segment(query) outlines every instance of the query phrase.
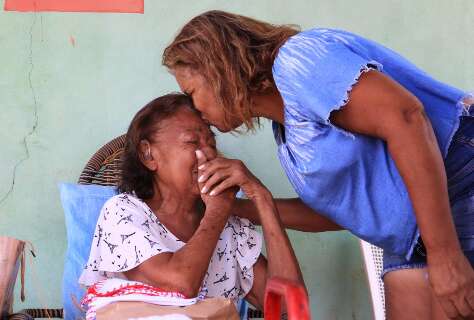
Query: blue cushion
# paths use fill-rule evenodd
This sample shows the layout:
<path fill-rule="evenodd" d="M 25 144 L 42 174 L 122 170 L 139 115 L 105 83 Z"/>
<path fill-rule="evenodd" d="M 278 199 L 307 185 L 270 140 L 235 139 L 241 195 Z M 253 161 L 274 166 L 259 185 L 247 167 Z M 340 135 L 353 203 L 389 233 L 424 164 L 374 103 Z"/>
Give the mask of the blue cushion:
<path fill-rule="evenodd" d="M 80 301 L 85 291 L 77 282 L 88 259 L 94 231 L 101 208 L 108 199 L 117 194 L 117 191 L 115 187 L 92 185 L 84 185 L 65 183 L 59 185 L 62 205 L 64 210 L 68 244 L 66 253 L 63 280 L 62 291 L 64 314 L 64 319 L 76 319 L 85 317 L 82 313 L 73 303 L 73 299 Z"/>

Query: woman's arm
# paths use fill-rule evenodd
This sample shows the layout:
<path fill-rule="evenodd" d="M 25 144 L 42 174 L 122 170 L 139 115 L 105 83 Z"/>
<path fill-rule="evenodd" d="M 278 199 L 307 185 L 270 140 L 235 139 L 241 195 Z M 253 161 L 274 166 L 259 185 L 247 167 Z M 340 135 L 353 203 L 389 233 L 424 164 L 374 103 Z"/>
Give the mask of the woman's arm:
<path fill-rule="evenodd" d="M 228 215 L 222 212 L 206 212 L 199 227 L 189 241 L 179 250 L 173 253 L 163 253 L 156 255 L 145 261 L 136 267 L 124 273 L 128 280 L 138 281 L 168 290 L 180 292 L 188 297 L 195 297 L 199 292 L 202 281 L 209 266 L 209 262 L 221 233 L 228 219 Z"/>
<path fill-rule="evenodd" d="M 138 266 L 124 273 L 128 279 L 142 282 L 165 289 L 181 292 L 188 297 L 195 297 L 198 293 L 220 235 L 227 222 L 233 206 L 233 202 L 235 198 L 235 190 L 227 190 L 218 196 L 212 197 L 205 195 L 201 195 L 206 205 L 205 213 L 198 228 L 188 242 L 179 250 L 173 253 L 161 253 L 143 262 Z M 198 162 L 201 163 L 206 159 L 198 156 Z"/>
<path fill-rule="evenodd" d="M 443 160 L 431 125 L 419 100 L 399 84 L 377 71 L 371 71 L 362 75 L 350 94 L 348 104 L 340 110 L 332 113 L 331 121 L 338 126 L 352 132 L 373 136 L 385 140 L 389 151 L 404 181 L 414 208 L 421 235 L 427 250 L 428 268 L 430 282 L 446 313 L 451 316 L 469 308 L 466 298 L 474 291 L 474 272 L 461 250 L 452 218 L 447 189 L 447 182 Z"/>
<path fill-rule="evenodd" d="M 145 261 L 136 267 L 124 273 L 127 279 L 147 283 L 154 286 L 165 289 L 180 292 L 188 297 L 194 297 L 198 294 L 205 274 L 209 266 L 209 262 L 213 253 L 220 235 L 227 221 L 228 215 L 223 212 L 216 211 L 210 212 L 206 212 L 199 227 L 189 241 L 179 250 L 173 253 L 163 253 L 156 255 Z"/>
<path fill-rule="evenodd" d="M 304 284 L 302 274 L 289 239 L 280 220 L 278 212 L 273 200 L 272 194 L 262 185 L 256 185 L 255 188 L 259 188 L 258 195 L 253 199 L 258 211 L 259 218 L 262 226 L 266 247 L 268 266 L 267 278 L 278 276 Z"/>
<path fill-rule="evenodd" d="M 305 204 L 298 198 L 277 199 L 274 202 L 282 223 L 285 228 L 287 228 L 307 232 L 337 231 L 344 229 L 329 219 L 317 213 Z M 255 224 L 262 225 L 259 217 L 257 208 L 251 200 L 247 199 L 236 199 L 232 213 L 233 214 L 243 218 L 247 218 Z"/>
<path fill-rule="evenodd" d="M 204 190 L 209 190 L 210 196 L 217 196 L 229 188 L 237 186 L 241 188 L 253 203 L 256 209 L 258 219 L 262 226 L 267 253 L 267 257 L 266 272 L 258 275 L 254 285 L 255 289 L 252 294 L 256 299 L 260 299 L 259 304 L 263 306 L 263 292 L 265 287 L 262 283 L 261 275 L 264 274 L 264 282 L 268 278 L 276 276 L 284 278 L 304 284 L 301 272 L 294 252 L 288 237 L 282 225 L 278 211 L 271 194 L 268 190 L 246 167 L 241 161 L 222 158 L 217 158 L 207 162 L 200 167 L 201 171 L 199 180 L 204 183 Z M 257 264 L 257 268 L 262 267 Z"/>

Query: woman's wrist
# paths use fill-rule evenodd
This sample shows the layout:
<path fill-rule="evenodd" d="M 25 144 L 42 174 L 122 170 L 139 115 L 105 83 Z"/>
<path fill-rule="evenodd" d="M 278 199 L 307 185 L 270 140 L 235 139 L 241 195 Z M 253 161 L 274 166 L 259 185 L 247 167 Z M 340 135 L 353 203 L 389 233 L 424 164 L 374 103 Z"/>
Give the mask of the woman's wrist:
<path fill-rule="evenodd" d="M 459 255 L 459 254 L 463 255 L 461 247 L 458 241 L 450 243 L 443 244 L 439 244 L 434 246 L 425 246 L 426 250 L 428 264 L 435 264 L 447 262 L 453 258 L 456 259 Z"/>
<path fill-rule="evenodd" d="M 275 217 L 278 221 L 280 220 L 278 212 L 273 198 L 271 193 L 267 190 L 261 194 L 256 200 L 255 198 L 254 205 L 256 206 L 259 217 L 262 225 L 264 224 L 264 220 L 268 222 L 267 218 L 271 218 L 273 220 Z M 280 224 L 282 222 L 277 222 Z"/>
<path fill-rule="evenodd" d="M 267 204 L 273 204 L 273 197 L 271 193 L 264 185 L 260 184 L 259 184 L 254 187 L 254 191 L 251 199 L 250 197 L 249 197 L 256 206 Z"/>
<path fill-rule="evenodd" d="M 223 221 L 227 221 L 229 216 L 228 210 L 223 208 L 213 207 L 208 207 L 210 208 L 206 208 L 205 213 L 202 219 L 201 223 L 202 223 L 206 220 L 211 220 L 215 223 L 216 222 Z"/>

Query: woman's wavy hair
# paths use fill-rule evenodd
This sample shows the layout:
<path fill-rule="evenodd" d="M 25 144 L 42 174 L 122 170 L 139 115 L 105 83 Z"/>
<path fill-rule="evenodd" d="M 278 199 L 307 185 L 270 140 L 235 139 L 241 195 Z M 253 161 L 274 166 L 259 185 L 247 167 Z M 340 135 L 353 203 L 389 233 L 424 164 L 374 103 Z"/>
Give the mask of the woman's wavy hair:
<path fill-rule="evenodd" d="M 248 130 L 253 130 L 255 126 L 251 116 L 252 95 L 265 93 L 275 88 L 272 72 L 273 63 L 279 49 L 288 38 L 299 32 L 299 28 L 293 25 L 275 25 L 239 15 L 220 11 L 209 11 L 195 17 L 184 26 L 169 46 L 164 50 L 162 62 L 171 71 L 180 66 L 189 67 L 204 76 L 209 82 L 210 87 L 213 88 L 217 101 L 223 107 L 226 125 L 230 125 L 232 118 L 237 118 L 245 124 Z"/>
<path fill-rule="evenodd" d="M 141 199 L 150 199 L 154 196 L 153 179 L 154 173 L 147 168 L 142 162 L 140 158 L 140 151 L 139 147 L 142 140 L 147 140 L 154 143 L 154 135 L 160 130 L 160 126 L 162 121 L 171 117 L 183 108 L 187 108 L 195 112 L 191 98 L 185 94 L 177 93 L 172 93 L 156 98 L 143 107 L 134 117 L 129 127 L 127 132 L 124 152 L 122 156 L 121 171 L 121 178 L 118 188 L 119 192 L 124 193 L 134 194 Z"/>

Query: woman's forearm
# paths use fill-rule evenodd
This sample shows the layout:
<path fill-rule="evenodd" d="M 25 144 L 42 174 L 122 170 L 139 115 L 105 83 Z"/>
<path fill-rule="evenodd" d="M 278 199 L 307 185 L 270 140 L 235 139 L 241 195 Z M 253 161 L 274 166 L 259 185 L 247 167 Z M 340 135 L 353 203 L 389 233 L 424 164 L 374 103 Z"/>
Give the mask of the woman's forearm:
<path fill-rule="evenodd" d="M 202 260 L 209 260 L 215 248 L 220 235 L 228 219 L 228 216 L 224 214 L 221 216 L 217 213 L 212 213 L 206 212 L 201 221 L 199 226 L 191 237 L 187 242 L 179 251 L 175 252 L 176 257 L 183 256 L 187 258 L 189 254 L 206 255 Z M 206 262 L 205 269 L 207 270 L 209 261 Z M 209 259 L 206 259 L 208 255 Z"/>
<path fill-rule="evenodd" d="M 210 260 L 217 244 L 220 235 L 227 221 L 227 215 L 219 215 L 219 213 L 210 213 L 206 212 L 197 230 L 186 244 L 179 250 L 175 252 L 169 262 L 169 268 L 175 270 L 182 275 L 195 291 L 199 290 L 203 279 L 208 268 Z"/>
<path fill-rule="evenodd" d="M 421 109 L 407 115 L 403 129 L 387 137 L 388 149 L 405 183 L 413 205 L 421 235 L 429 255 L 437 253 L 444 254 L 460 248 L 452 218 L 448 195 L 446 175 L 443 160 L 430 123 Z"/>
<path fill-rule="evenodd" d="M 390 153 L 406 186 L 414 210 L 421 235 L 429 253 L 452 248 L 458 249 L 459 245 L 451 215 L 448 196 L 445 170 L 443 161 L 438 144 L 429 120 L 425 114 L 421 101 L 397 82 L 381 72 L 371 71 L 362 75 L 350 94 L 349 100 L 346 106 L 340 110 L 332 113 L 330 119 L 335 125 L 351 132 L 372 136 L 386 141 Z"/>
<path fill-rule="evenodd" d="M 139 265 L 140 266 L 124 273 L 129 280 L 140 281 L 165 289 L 181 292 L 187 296 L 192 297 L 197 295 L 208 267 L 211 258 L 222 230 L 227 222 L 228 216 L 219 212 L 206 212 L 199 226 L 193 235 L 181 249 L 173 253 L 164 253 L 156 255 Z"/>
<path fill-rule="evenodd" d="M 267 251 L 268 269 L 268 277 L 279 276 L 288 279 L 304 283 L 300 268 L 288 237 L 281 223 L 277 210 L 270 192 L 268 190 L 264 189 L 262 196 L 255 200 L 255 205 L 257 209 L 262 227 Z"/>
<path fill-rule="evenodd" d="M 275 205 L 283 226 L 286 228 L 307 232 L 315 232 L 336 231 L 344 229 L 327 218 L 317 213 L 312 209 L 306 205 L 298 198 L 289 198 L 287 199 L 274 199 Z M 255 224 L 261 225 L 261 223 L 257 208 L 251 200 L 245 199 L 237 199 L 232 213 L 243 218 L 247 218 Z"/>
<path fill-rule="evenodd" d="M 400 84 L 381 72 L 371 71 L 362 75 L 350 93 L 349 100 L 345 107 L 332 113 L 331 120 L 335 125 L 352 132 L 371 136 L 386 141 L 390 153 L 406 186 L 415 214 L 420 233 L 427 250 L 428 278 L 433 292 L 446 314 L 454 316 L 466 313 L 466 302 L 474 286 L 474 272 L 467 259 L 461 250 L 452 217 L 448 196 L 446 175 L 443 161 L 438 144 L 429 120 L 424 113 L 421 101 Z"/>

